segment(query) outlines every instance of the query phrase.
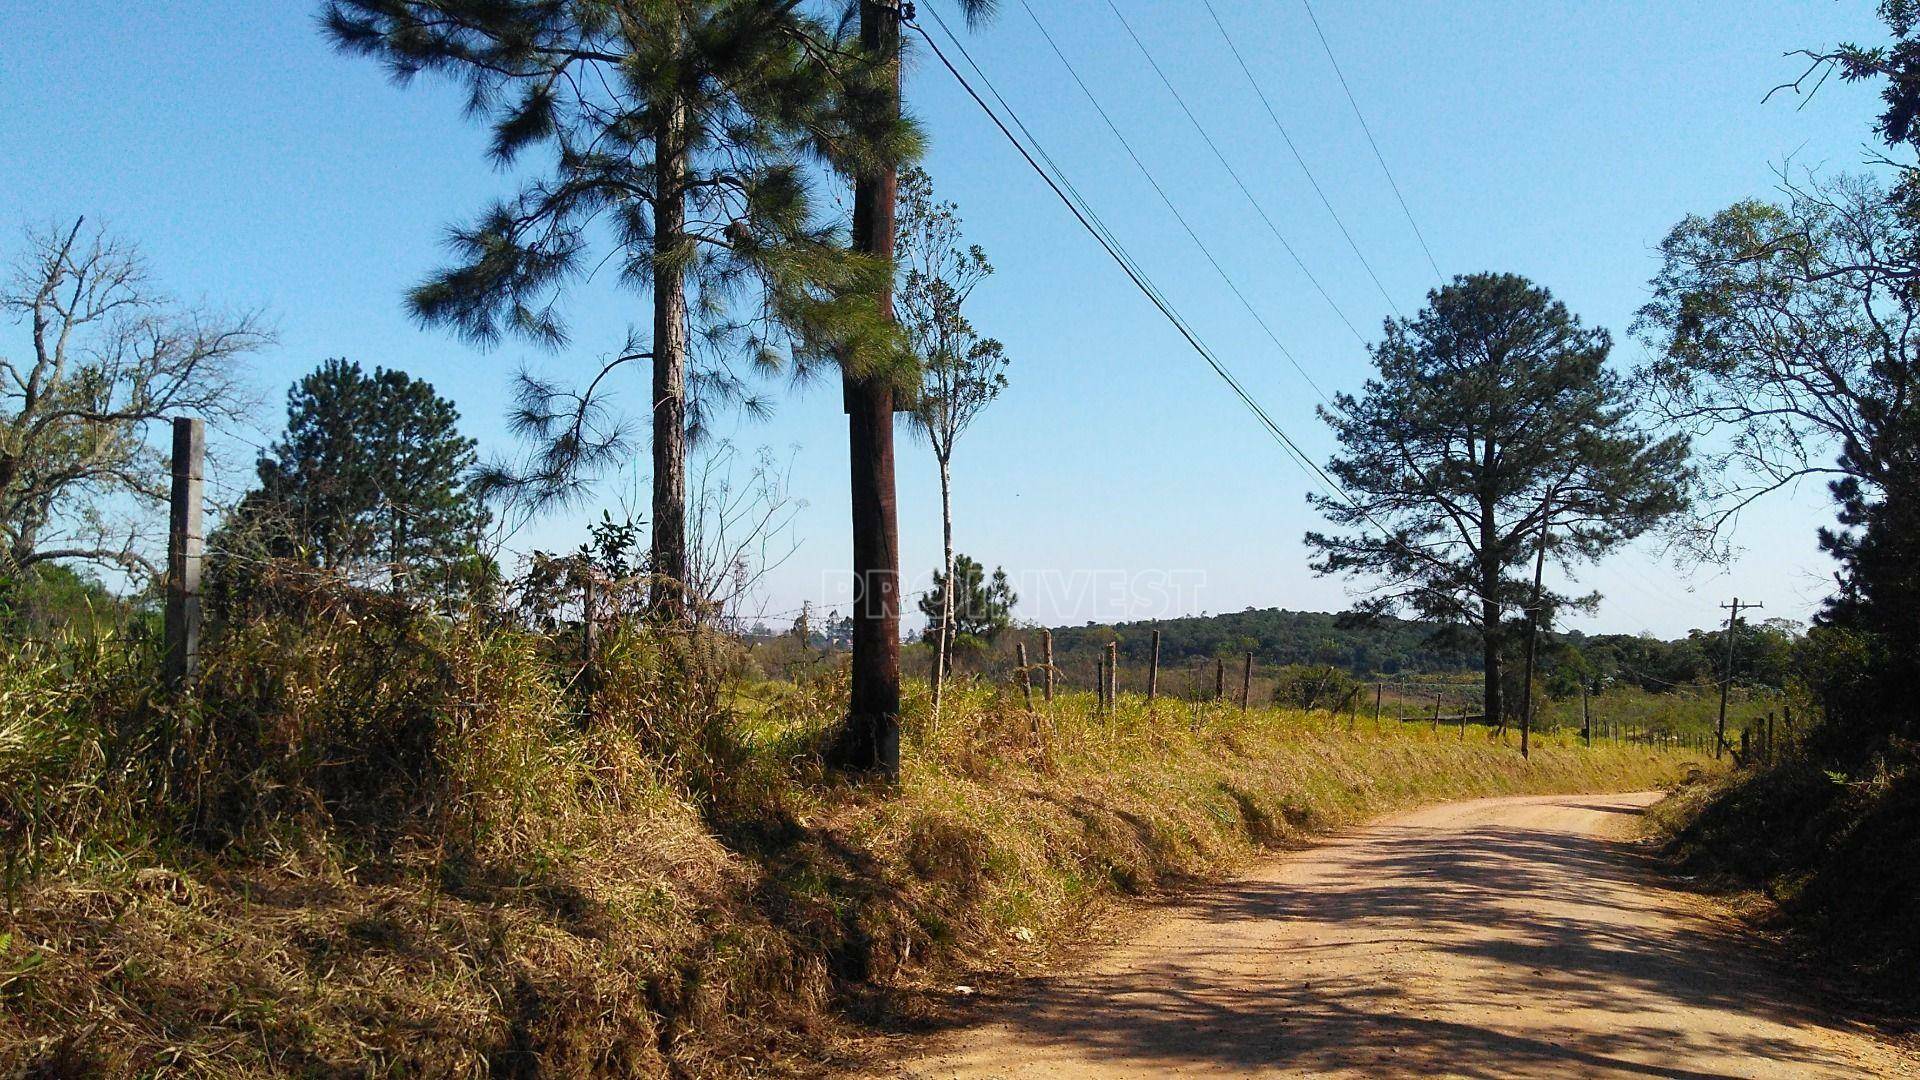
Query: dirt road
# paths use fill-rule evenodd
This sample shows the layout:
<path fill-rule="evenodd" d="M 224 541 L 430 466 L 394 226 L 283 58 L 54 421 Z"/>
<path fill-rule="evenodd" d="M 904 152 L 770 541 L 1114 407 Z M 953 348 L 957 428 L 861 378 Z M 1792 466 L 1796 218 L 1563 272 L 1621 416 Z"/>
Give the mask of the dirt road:
<path fill-rule="evenodd" d="M 1079 973 L 1041 981 L 982 1026 L 956 1033 L 891 1074 L 929 1080 L 1045 1077 L 1083 1079 L 1156 1076 L 1801 1078 L 1920 1075 L 1920 1064 L 1820 1009 L 1775 959 L 1705 915 L 1698 901 L 1663 887 L 1624 837 L 1652 795 L 1499 799 L 1446 805 L 1392 818 L 1274 862 L 1244 879 L 1202 892 Z"/>

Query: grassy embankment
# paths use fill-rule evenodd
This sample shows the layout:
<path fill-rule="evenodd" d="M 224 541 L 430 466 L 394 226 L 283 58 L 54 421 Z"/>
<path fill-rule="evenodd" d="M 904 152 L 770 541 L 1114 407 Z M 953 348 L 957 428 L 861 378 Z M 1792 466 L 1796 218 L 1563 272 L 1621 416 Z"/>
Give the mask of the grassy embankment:
<path fill-rule="evenodd" d="M 1099 717 L 1078 693 L 1030 716 L 1008 689 L 977 685 L 954 694 L 937 729 L 915 701 L 898 791 L 849 786 L 818 771 L 817 749 L 844 696 L 843 675 L 827 670 L 796 684 L 752 681 L 727 643 L 613 636 L 595 709 L 583 719 L 556 642 L 523 632 L 332 613 L 318 625 L 268 621 L 217 638 L 195 698 L 181 705 L 155 692 L 151 659 L 118 646 L 0 652 L 0 828 L 5 829 L 7 914 L 0 928 L 0 1073 L 37 1068 L 35 1075 L 725 1075 L 815 1071 L 864 1031 L 901 1026 L 959 974 L 1039 955 L 1115 898 L 1214 873 L 1317 830 L 1422 801 L 1511 793 L 1643 788 L 1671 779 L 1694 758 L 1545 736 L 1530 764 L 1483 732 L 1360 723 L 1265 709 L 1122 701 L 1117 716 Z"/>
<path fill-rule="evenodd" d="M 1741 915 L 1763 932 L 1782 935 L 1898 1010 L 1920 1015 L 1920 988 L 1913 976 L 1920 963 L 1920 784 L 1920 746 L 1895 739 L 1890 749 L 1874 755 L 1851 773 L 1828 771 L 1789 744 L 1773 763 L 1717 775 L 1688 786 L 1655 808 L 1650 821 L 1675 864 L 1728 897 Z"/>

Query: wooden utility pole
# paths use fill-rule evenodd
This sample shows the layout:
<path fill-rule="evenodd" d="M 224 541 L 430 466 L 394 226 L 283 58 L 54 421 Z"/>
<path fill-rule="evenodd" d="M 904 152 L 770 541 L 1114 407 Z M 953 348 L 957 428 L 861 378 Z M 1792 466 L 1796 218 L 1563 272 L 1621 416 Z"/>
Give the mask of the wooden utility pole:
<path fill-rule="evenodd" d="M 891 782 L 898 779 L 900 747 L 900 593 L 894 445 L 895 403 L 892 386 L 885 378 L 846 379 L 842 382 L 849 429 L 853 589 L 850 712 L 833 752 L 836 764 L 851 771 L 873 773 Z M 883 264 L 891 261 L 894 249 L 897 170 L 892 163 L 866 165 L 855 178 L 852 218 L 852 249 Z M 885 98 L 875 106 L 882 122 L 891 122 L 900 112 L 900 12 L 892 4 L 862 0 L 859 10 L 860 47 L 884 67 Z M 893 319 L 891 283 L 881 285 L 877 302 L 884 317 Z"/>
<path fill-rule="evenodd" d="M 1254 660 L 1250 651 L 1245 657 L 1243 671 L 1242 689 L 1240 706 L 1243 713 L 1247 712 L 1250 704 L 1251 682 Z"/>
<path fill-rule="evenodd" d="M 1532 599 L 1528 611 L 1528 636 L 1525 654 L 1521 727 L 1521 750 L 1523 758 L 1530 758 L 1530 737 L 1534 706 L 1533 678 L 1535 669 L 1538 633 L 1539 612 L 1543 583 L 1544 558 L 1549 536 L 1549 515 L 1543 511 L 1543 515 L 1537 553 Z"/>
<path fill-rule="evenodd" d="M 1741 609 L 1761 609 L 1764 605 L 1759 603 L 1743 604 L 1736 595 L 1731 603 L 1719 605 L 1729 611 L 1726 634 L 1727 644 L 1724 669 L 1721 681 L 1716 737 L 1715 758 L 1720 760 L 1726 747 L 1725 730 L 1729 691 L 1733 674 L 1735 635 Z"/>
<path fill-rule="evenodd" d="M 1582 734 L 1583 746 L 1591 747 L 1591 723 L 1590 706 L 1586 681 L 1583 677 L 1581 681 L 1581 695 L 1583 723 L 1582 728 Z"/>
<path fill-rule="evenodd" d="M 1044 668 L 1043 675 L 1043 700 L 1050 704 L 1053 699 L 1055 675 L 1053 639 L 1050 630 L 1042 630 L 1042 652 Z"/>
<path fill-rule="evenodd" d="M 204 422 L 196 417 L 173 419 L 167 588 L 164 614 L 165 678 L 171 688 L 180 689 L 196 670 L 202 618 L 200 587 L 203 552 L 202 507 L 204 473 Z"/>
<path fill-rule="evenodd" d="M 1157 684 L 1160 655 L 1161 631 L 1157 628 L 1151 631 L 1149 670 L 1147 685 L 1147 700 L 1150 707 L 1153 703 L 1157 695 Z"/>

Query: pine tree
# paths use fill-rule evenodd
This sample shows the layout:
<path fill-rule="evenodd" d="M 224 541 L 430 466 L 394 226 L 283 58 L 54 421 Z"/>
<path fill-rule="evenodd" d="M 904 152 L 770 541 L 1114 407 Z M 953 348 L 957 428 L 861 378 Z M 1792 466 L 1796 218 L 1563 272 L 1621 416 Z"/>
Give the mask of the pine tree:
<path fill-rule="evenodd" d="M 889 272 L 885 262 L 852 253 L 816 221 L 804 165 L 811 159 L 850 169 L 872 159 L 909 157 L 918 144 L 912 125 L 873 107 L 871 84 L 884 73 L 836 30 L 806 15 L 794 0 L 333 0 L 325 9 L 326 30 L 341 49 L 383 59 L 401 79 L 432 70 L 467 84 L 472 110 L 490 119 L 495 162 L 525 168 L 529 151 L 548 151 L 547 167 L 510 199 L 453 233 L 456 263 L 413 291 L 410 306 L 423 321 L 448 325 L 484 344 L 510 332 L 556 348 L 570 336 L 559 308 L 566 285 L 610 261 L 628 286 L 651 293 L 651 339 L 632 335 L 580 394 L 528 382 L 516 423 L 545 442 L 531 469 L 515 479 L 546 495 L 571 492 L 582 474 L 617 458 L 624 446 L 617 430 L 595 431 L 596 391 L 612 369 L 640 359 L 652 362 L 652 560 L 657 606 L 670 615 L 684 610 L 687 577 L 686 462 L 689 436 L 698 433 L 702 401 L 743 390 L 728 357 L 772 363 L 831 360 L 861 374 L 889 372 L 905 361 L 875 303 Z M 717 362 L 690 374 L 689 357 L 696 342 Z"/>
<path fill-rule="evenodd" d="M 1596 559 L 1684 508 L 1690 491 L 1689 444 L 1685 436 L 1654 437 L 1641 430 L 1622 379 L 1605 366 L 1612 342 L 1605 330 L 1587 328 L 1545 289 L 1511 274 L 1474 274 L 1435 290 L 1416 319 L 1389 322 L 1385 338 L 1373 350 L 1377 373 L 1359 397 L 1341 394 L 1322 412 L 1343 450 L 1328 469 L 1353 500 L 1313 495 L 1314 504 L 1347 534 L 1308 533 L 1317 571 L 1375 577 L 1383 582 L 1364 608 L 1380 613 L 1404 606 L 1421 616 L 1472 628 L 1483 643 L 1485 714 L 1496 723 L 1503 715 L 1502 672 L 1509 639 L 1506 611 L 1532 606 L 1537 614 L 1574 601 L 1547 591 L 1535 596 L 1531 571 L 1540 543 L 1563 566 Z"/>
<path fill-rule="evenodd" d="M 919 609 L 929 620 L 928 638 L 937 639 L 944 597 L 949 597 L 952 634 L 946 639 L 949 645 L 956 640 L 976 643 L 990 641 L 1011 624 L 1011 612 L 1018 599 L 1003 568 L 996 568 L 989 578 L 982 564 L 963 554 L 955 554 L 951 574 L 934 572 L 934 588 L 919 600 Z"/>
<path fill-rule="evenodd" d="M 487 514 L 469 481 L 476 462 L 475 441 L 458 434 L 459 411 L 427 383 L 396 370 L 376 368 L 371 375 L 345 359 L 332 359 L 289 390 L 287 431 L 257 462 L 259 488 L 244 499 L 239 517 L 258 524 L 275 552 L 357 577 L 385 576 L 397 584 L 411 573 L 429 587 L 439 585 L 442 568 L 469 554 Z"/>

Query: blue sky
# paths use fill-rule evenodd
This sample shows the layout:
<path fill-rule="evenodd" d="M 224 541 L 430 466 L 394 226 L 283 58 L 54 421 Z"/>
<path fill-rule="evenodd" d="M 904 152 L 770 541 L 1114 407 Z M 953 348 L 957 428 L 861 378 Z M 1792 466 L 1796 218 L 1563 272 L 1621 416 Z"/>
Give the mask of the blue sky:
<path fill-rule="evenodd" d="M 455 400 L 485 452 L 513 451 L 501 420 L 515 367 L 579 377 L 647 317 L 645 301 L 593 281 L 572 295 L 573 346 L 551 354 L 510 342 L 486 352 L 406 319 L 402 292 L 441 262 L 441 231 L 512 187 L 484 158 L 485 134 L 461 117 L 459 92 L 431 78 L 396 88 L 374 64 L 330 51 L 304 2 L 70 2 L 8 6 L 0 35 L 0 250 L 13 251 L 20 225 L 87 215 L 139 243 L 174 294 L 218 305 L 266 309 L 281 340 L 252 370 L 264 400 L 258 430 L 213 437 L 226 459 L 216 489 L 245 483 L 255 442 L 278 431 L 285 385 L 331 355 L 407 369 Z M 1627 331 L 1655 266 L 1653 247 L 1679 218 L 1773 190 L 1780 165 L 1855 170 L 1868 151 L 1871 89 L 1830 84 L 1806 106 L 1764 92 L 1799 73 L 1789 49 L 1882 36 L 1869 2 L 1464 3 L 1319 0 L 1318 18 L 1443 272 L 1516 271 L 1545 284 L 1587 321 L 1613 330 L 1623 365 L 1643 352 Z M 1344 608 L 1351 585 L 1306 569 L 1307 481 L 1100 252 L 927 53 L 909 68 L 908 101 L 932 138 L 927 167 L 1000 271 L 977 295 L 974 322 L 1008 346 L 1011 387 L 961 442 L 956 458 L 958 547 L 1029 582 L 1020 615 L 1049 623 L 1144 615 L 1113 583 L 1176 581 L 1151 612 Z M 1320 461 L 1333 449 L 1312 408 L 1319 400 L 1210 269 L 1070 80 L 1017 0 L 967 46 L 1087 197 L 1256 397 Z M 1355 389 L 1367 374 L 1364 349 L 1291 261 L 1148 67 L 1104 0 L 1035 0 L 1034 8 L 1230 275 L 1319 387 Z M 1282 120 L 1399 310 L 1412 313 L 1435 280 L 1297 1 L 1214 0 Z M 1279 228 L 1348 318 L 1369 338 L 1391 311 L 1307 183 L 1200 5 L 1115 0 Z M 1732 567 L 1681 571 L 1638 548 L 1579 575 L 1607 598 L 1585 628 L 1670 634 L 1714 622 L 1727 596 L 1764 600 L 1769 615 L 1805 618 L 1830 580 L 1813 529 L 1832 516 L 1821 488 L 1780 493 L 1744 518 Z M 763 445 L 790 462 L 797 551 L 764 582 L 767 611 L 838 603 L 835 571 L 848 563 L 845 428 L 836 386 L 778 387 L 774 418 L 721 424 L 746 457 Z M 900 481 L 903 562 L 913 576 L 938 563 L 939 514 L 932 456 L 903 433 Z M 512 538 L 513 548 L 572 546 L 595 509 L 539 521 Z M 643 473 L 610 478 L 607 497 L 644 489 Z M 19 327 L 0 326 L 0 350 L 20 348 Z M 644 410 L 640 371 L 622 401 Z"/>

